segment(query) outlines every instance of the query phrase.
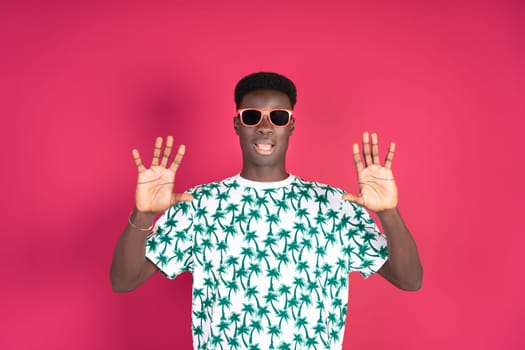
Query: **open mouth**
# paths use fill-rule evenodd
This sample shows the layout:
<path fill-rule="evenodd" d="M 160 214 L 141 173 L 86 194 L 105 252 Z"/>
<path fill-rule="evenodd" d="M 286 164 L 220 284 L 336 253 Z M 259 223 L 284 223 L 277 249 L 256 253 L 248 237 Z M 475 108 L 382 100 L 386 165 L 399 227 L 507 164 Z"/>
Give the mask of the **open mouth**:
<path fill-rule="evenodd" d="M 268 155 L 272 153 L 274 149 L 274 145 L 267 143 L 256 143 L 258 144 L 254 144 L 256 152 L 263 155 Z"/>

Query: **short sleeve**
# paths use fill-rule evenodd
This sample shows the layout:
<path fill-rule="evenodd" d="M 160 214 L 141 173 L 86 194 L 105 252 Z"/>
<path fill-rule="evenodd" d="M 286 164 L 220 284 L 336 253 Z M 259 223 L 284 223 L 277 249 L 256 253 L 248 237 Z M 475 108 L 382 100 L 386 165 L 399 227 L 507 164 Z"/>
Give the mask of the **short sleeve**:
<path fill-rule="evenodd" d="M 388 258 L 387 241 L 386 236 L 380 232 L 374 221 L 367 211 L 362 207 L 356 204 L 344 200 L 343 207 L 344 211 L 349 213 L 349 221 L 350 225 L 347 226 L 347 231 L 345 235 L 347 239 L 345 250 L 349 265 L 349 272 L 359 271 L 363 277 L 367 278 L 381 268 Z"/>
<path fill-rule="evenodd" d="M 160 218 L 156 221 L 152 235 L 146 240 L 146 257 L 154 263 L 166 277 L 172 279 L 181 273 L 187 271 L 192 271 L 193 267 L 193 215 L 194 209 L 191 202 L 179 202 L 163 213 Z"/>

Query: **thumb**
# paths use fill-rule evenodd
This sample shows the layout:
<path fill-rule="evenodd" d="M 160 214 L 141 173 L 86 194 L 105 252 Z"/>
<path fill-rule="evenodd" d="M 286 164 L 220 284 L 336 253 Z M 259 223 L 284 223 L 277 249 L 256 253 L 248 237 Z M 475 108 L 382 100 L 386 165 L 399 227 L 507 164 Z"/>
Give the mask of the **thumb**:
<path fill-rule="evenodd" d="M 343 199 L 348 201 L 353 202 L 362 206 L 364 205 L 364 202 L 362 194 L 356 195 L 351 194 L 349 193 L 345 193 L 342 197 Z"/>
<path fill-rule="evenodd" d="M 173 193 L 171 197 L 171 205 L 183 201 L 190 201 L 194 199 L 194 198 L 191 194 L 187 193 Z"/>

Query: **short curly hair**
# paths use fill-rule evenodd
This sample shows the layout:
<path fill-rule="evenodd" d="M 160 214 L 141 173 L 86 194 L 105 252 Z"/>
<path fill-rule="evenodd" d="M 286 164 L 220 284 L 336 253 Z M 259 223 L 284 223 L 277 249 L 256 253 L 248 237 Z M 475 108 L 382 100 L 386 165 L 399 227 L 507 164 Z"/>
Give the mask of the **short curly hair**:
<path fill-rule="evenodd" d="M 236 105 L 238 109 L 244 95 L 253 91 L 260 90 L 273 90 L 285 93 L 289 98 L 292 108 L 296 105 L 296 96 L 297 94 L 295 84 L 288 78 L 280 74 L 272 72 L 258 72 L 247 75 L 238 82 L 235 88 L 234 95 Z"/>

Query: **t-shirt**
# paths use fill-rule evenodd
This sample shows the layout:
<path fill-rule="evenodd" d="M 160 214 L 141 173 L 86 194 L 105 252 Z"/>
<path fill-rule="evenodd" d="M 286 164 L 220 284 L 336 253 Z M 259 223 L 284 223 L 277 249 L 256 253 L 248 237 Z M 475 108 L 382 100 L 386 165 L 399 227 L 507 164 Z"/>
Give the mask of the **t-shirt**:
<path fill-rule="evenodd" d="M 154 234 L 147 240 L 146 255 L 169 279 L 189 270 L 193 276 L 192 321 L 194 349 L 280 349 L 341 349 L 347 311 L 349 272 L 356 271 L 367 277 L 379 269 L 387 258 L 386 237 L 380 232 L 370 216 L 362 207 L 342 199 L 344 191 L 327 185 L 306 181 L 291 174 L 286 180 L 274 182 L 254 182 L 237 175 L 222 181 L 201 185 L 187 191 L 195 196 L 192 202 L 179 202 L 167 210 L 155 224 Z"/>

